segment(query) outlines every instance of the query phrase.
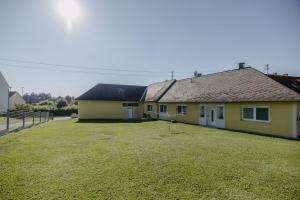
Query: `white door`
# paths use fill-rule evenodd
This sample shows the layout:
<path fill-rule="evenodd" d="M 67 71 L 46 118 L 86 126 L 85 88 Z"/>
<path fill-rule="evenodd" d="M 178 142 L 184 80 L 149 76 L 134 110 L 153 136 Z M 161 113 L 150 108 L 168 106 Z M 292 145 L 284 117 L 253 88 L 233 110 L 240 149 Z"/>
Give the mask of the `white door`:
<path fill-rule="evenodd" d="M 216 112 L 216 108 L 211 107 L 213 108 L 208 108 L 207 111 L 207 122 L 208 126 L 216 126 L 216 117 L 217 113 Z"/>
<path fill-rule="evenodd" d="M 132 119 L 133 117 L 133 108 L 132 107 L 128 107 L 128 119 Z"/>

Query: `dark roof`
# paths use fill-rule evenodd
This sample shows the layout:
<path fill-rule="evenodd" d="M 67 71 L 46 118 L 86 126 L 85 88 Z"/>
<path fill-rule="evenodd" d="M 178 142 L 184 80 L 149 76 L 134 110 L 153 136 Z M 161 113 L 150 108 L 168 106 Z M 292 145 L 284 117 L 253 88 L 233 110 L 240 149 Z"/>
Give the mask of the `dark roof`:
<path fill-rule="evenodd" d="M 266 75 L 268 76 L 274 80 L 282 84 L 291 89 L 300 94 L 300 77 L 289 76 L 285 75 Z"/>
<path fill-rule="evenodd" d="M 98 84 L 77 98 L 76 100 L 97 100 L 118 101 L 139 101 L 141 98 L 146 88 L 145 86 L 124 85 L 108 84 Z"/>
<path fill-rule="evenodd" d="M 163 96 L 166 92 L 176 81 L 177 80 L 167 80 L 165 81 L 154 83 L 148 86 L 141 100 L 142 101 L 150 102 L 157 101 Z"/>
<path fill-rule="evenodd" d="M 13 96 L 13 95 L 18 92 L 15 91 L 10 91 L 9 93 L 9 97 Z"/>
<path fill-rule="evenodd" d="M 191 78 L 181 80 L 177 80 L 174 84 L 158 102 L 235 102 L 258 101 L 300 101 L 300 95 L 287 87 L 270 78 L 261 72 L 253 68 L 240 69 L 232 70 Z"/>

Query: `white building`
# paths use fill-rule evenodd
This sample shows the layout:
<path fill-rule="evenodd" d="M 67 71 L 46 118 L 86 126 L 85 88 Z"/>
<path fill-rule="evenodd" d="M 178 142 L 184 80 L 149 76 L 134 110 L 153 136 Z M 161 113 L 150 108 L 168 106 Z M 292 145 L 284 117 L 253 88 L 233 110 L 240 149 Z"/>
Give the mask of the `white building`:
<path fill-rule="evenodd" d="M 3 112 L 8 110 L 9 98 L 9 86 L 7 82 L 1 72 L 0 73 L 0 112 Z"/>
<path fill-rule="evenodd" d="M 22 96 L 17 92 L 15 91 L 13 91 L 9 93 L 9 110 L 14 110 L 16 109 L 16 105 L 22 105 L 26 103 Z"/>

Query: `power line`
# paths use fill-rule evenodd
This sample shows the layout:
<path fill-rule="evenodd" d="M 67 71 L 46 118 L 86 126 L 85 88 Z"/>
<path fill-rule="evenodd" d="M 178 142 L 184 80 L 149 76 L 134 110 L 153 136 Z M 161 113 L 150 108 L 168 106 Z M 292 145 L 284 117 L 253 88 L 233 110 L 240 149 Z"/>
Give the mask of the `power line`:
<path fill-rule="evenodd" d="M 48 71 L 66 72 L 73 73 L 77 73 L 94 74 L 105 75 L 122 76 L 144 76 L 149 77 L 149 74 L 129 74 L 111 73 L 103 73 L 90 71 L 80 70 L 74 70 L 56 69 L 44 67 L 33 66 L 19 65 L 10 64 L 4 63 L 0 63 L 0 65 L 5 67 L 10 66 L 8 67 L 23 68 L 34 69 Z M 155 76 L 167 77 L 169 75 L 159 75 L 155 74 Z"/>
<path fill-rule="evenodd" d="M 119 71 L 126 72 L 130 72 L 147 73 L 170 73 L 170 71 L 163 71 L 145 70 L 128 70 L 124 69 L 114 68 L 114 66 L 96 67 L 83 66 L 73 65 L 58 64 L 50 63 L 35 61 L 22 60 L 5 58 L 0 58 L 0 60 L 5 61 L 20 63 L 24 63 L 38 65 L 53 66 L 57 67 L 74 68 L 94 70 L 99 70 L 112 71 L 116 71 L 121 72 Z M 179 72 L 175 72 L 173 73 L 180 74 L 192 74 L 192 72 L 185 72 L 181 71 Z M 109 68 L 107 67 L 112 67 L 115 69 Z"/>

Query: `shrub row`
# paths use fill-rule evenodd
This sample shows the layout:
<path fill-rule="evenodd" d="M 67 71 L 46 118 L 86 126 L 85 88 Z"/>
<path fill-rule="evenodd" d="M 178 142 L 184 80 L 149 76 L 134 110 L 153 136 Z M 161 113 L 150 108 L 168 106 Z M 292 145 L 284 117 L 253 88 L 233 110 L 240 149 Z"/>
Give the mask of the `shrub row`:
<path fill-rule="evenodd" d="M 73 107 L 68 108 L 67 106 L 67 108 L 63 108 L 59 109 L 58 108 L 52 109 L 48 109 L 47 107 L 39 106 L 37 107 L 33 107 L 33 111 L 50 111 L 48 112 L 53 113 L 54 116 L 69 116 L 73 113 L 78 113 L 78 109 Z"/>

